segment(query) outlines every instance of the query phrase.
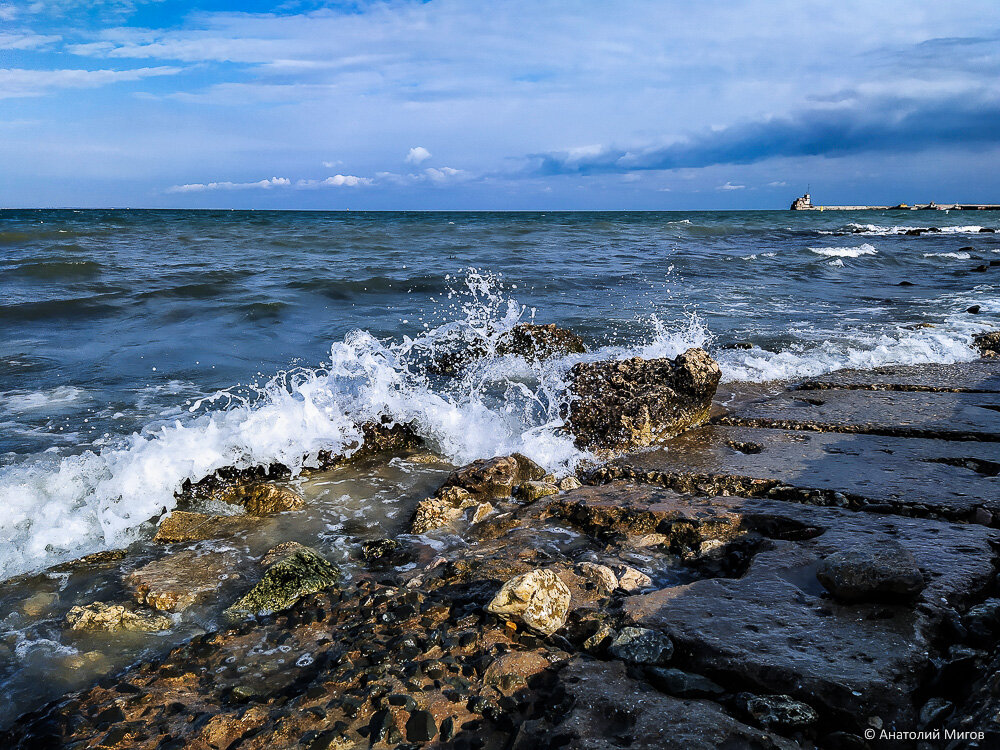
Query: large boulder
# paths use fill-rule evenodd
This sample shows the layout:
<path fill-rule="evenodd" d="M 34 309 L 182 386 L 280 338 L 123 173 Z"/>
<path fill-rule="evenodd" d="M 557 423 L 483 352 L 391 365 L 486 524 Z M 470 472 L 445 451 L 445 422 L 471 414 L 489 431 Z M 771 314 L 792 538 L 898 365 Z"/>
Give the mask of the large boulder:
<path fill-rule="evenodd" d="M 313 549 L 300 545 L 287 545 L 283 555 L 267 569 L 261 581 L 250 591 L 225 611 L 230 618 L 272 613 L 288 608 L 302 597 L 336 585 L 340 578 L 339 570 Z M 266 560 L 276 557 L 270 554 Z"/>
<path fill-rule="evenodd" d="M 571 598 L 571 591 L 555 572 L 545 569 L 535 569 L 507 581 L 487 607 L 487 611 L 505 618 L 519 620 L 529 627 L 546 636 L 554 633 L 566 624 Z"/>
<path fill-rule="evenodd" d="M 570 401 L 566 418 L 577 445 L 582 448 L 610 451 L 623 451 L 660 443 L 708 419 L 712 401 L 721 376 L 719 365 L 702 349 L 692 348 L 675 358 L 646 360 L 638 358 L 621 361 L 578 363 L 570 371 Z"/>
<path fill-rule="evenodd" d="M 827 556 L 820 564 L 817 570 L 817 577 L 824 587 L 840 600 L 849 601 L 874 601 L 912 599 L 922 592 L 926 584 L 914 556 L 896 541 L 884 540 L 877 544 L 865 543 Z"/>

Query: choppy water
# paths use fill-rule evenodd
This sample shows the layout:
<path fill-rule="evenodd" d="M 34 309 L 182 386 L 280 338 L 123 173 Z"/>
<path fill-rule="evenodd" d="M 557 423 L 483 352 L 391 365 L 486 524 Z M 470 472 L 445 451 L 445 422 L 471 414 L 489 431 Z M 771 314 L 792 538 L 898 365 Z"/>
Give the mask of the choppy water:
<path fill-rule="evenodd" d="M 971 334 L 1000 324 L 999 266 L 980 273 L 972 269 L 1000 258 L 1000 236 L 978 230 L 1000 226 L 996 213 L 881 212 L 845 213 L 735 212 L 645 213 L 379 213 L 0 210 L 0 579 L 97 550 L 122 546 L 145 533 L 141 525 L 173 506 L 173 493 L 185 478 L 197 479 L 222 465 L 282 462 L 298 467 L 318 450 L 348 444 L 358 421 L 382 415 L 415 423 L 441 456 L 455 463 L 518 449 L 552 468 L 571 466 L 582 457 L 559 430 L 562 375 L 577 357 L 534 367 L 512 358 L 492 359 L 459 380 L 428 377 L 422 365 L 441 341 L 459 332 L 492 338 L 521 319 L 570 326 L 588 339 L 593 357 L 673 355 L 694 344 L 708 344 L 731 382 L 788 379 L 849 367 L 972 359 Z M 910 237 L 906 229 L 934 225 L 943 231 Z"/>

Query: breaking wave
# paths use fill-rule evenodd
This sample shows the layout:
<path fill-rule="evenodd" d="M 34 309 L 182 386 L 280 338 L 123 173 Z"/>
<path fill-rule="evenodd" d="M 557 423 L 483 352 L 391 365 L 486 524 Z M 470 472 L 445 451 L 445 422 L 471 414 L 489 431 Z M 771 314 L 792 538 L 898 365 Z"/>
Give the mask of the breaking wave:
<path fill-rule="evenodd" d="M 854 247 L 825 247 L 819 248 L 809 247 L 810 252 L 829 257 L 844 258 L 844 257 L 853 258 L 868 255 L 875 255 L 879 251 L 872 245 L 867 243 L 862 245 Z"/>

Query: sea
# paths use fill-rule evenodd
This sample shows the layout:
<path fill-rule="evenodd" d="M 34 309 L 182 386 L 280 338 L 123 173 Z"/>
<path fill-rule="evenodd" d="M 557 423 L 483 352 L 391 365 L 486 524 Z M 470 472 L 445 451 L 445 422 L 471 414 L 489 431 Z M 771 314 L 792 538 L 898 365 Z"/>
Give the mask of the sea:
<path fill-rule="evenodd" d="M 854 367 L 973 360 L 972 335 L 1000 325 L 1000 238 L 1000 215 L 989 212 L 581 212 L 515 213 L 120 210 L 0 210 L 0 580 L 141 540 L 175 503 L 178 488 L 223 466 L 284 463 L 298 473 L 323 450 L 335 451 L 356 442 L 359 424 L 372 418 L 408 423 L 451 465 L 520 450 L 552 470 L 569 470 L 589 457 L 574 447 L 560 420 L 567 370 L 578 360 L 673 356 L 692 346 L 705 346 L 721 363 L 724 384 L 788 381 Z M 477 341 L 490 353 L 498 336 L 519 322 L 554 323 L 580 333 L 590 352 L 538 364 L 490 354 L 454 378 L 427 366 L 445 348 Z"/>

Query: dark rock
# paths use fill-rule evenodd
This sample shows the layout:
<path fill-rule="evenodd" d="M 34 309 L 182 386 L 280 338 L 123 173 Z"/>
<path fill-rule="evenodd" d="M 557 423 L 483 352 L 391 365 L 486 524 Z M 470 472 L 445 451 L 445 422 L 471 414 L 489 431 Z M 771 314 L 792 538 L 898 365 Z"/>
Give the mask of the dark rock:
<path fill-rule="evenodd" d="M 787 695 L 755 695 L 744 693 L 737 696 L 737 703 L 755 723 L 766 729 L 775 730 L 793 730 L 803 728 L 815 723 L 819 718 L 817 713 L 811 706 L 793 699 Z"/>
<path fill-rule="evenodd" d="M 962 619 L 963 624 L 972 640 L 983 645 L 991 645 L 1000 634 L 1000 599 L 992 598 L 971 608 L 967 611 Z"/>
<path fill-rule="evenodd" d="M 427 742 L 433 739 L 437 733 L 437 726 L 433 714 L 425 710 L 417 710 L 410 713 L 409 717 L 406 723 L 406 739 L 411 742 Z"/>
<path fill-rule="evenodd" d="M 982 264 L 972 269 L 970 269 L 974 272 L 986 272 L 989 268 L 990 267 L 986 264 Z"/>
<path fill-rule="evenodd" d="M 954 703 L 939 697 L 936 697 L 929 700 L 923 707 L 920 712 L 919 719 L 921 727 L 935 727 L 941 725 L 947 718 L 954 708 Z"/>
<path fill-rule="evenodd" d="M 891 601 L 911 599 L 920 594 L 926 584 L 913 556 L 896 541 L 886 540 L 876 545 L 862 544 L 826 557 L 821 563 L 817 571 L 817 578 L 834 596 L 845 601 Z"/>
<path fill-rule="evenodd" d="M 977 305 L 973 305 L 966 309 L 966 312 L 972 314 L 978 314 L 981 309 L 981 305 L 975 304 Z"/>
<path fill-rule="evenodd" d="M 571 397 L 566 419 L 579 447 L 610 450 L 625 450 L 656 444 L 706 420 L 721 376 L 719 365 L 703 349 L 690 349 L 673 360 L 665 359 L 645 360 L 638 358 L 623 361 L 579 363 L 572 368 L 569 374 Z"/>
<path fill-rule="evenodd" d="M 499 338 L 497 345 L 497 355 L 513 354 L 522 357 L 529 361 L 542 361 L 553 357 L 586 352 L 586 347 L 581 337 L 569 330 L 558 327 L 554 324 L 541 325 L 526 323 L 521 323 Z"/>
<path fill-rule="evenodd" d="M 399 543 L 395 540 L 391 539 L 378 539 L 363 543 L 361 549 L 362 557 L 367 561 L 372 561 L 388 557 L 399 547 Z"/>
<path fill-rule="evenodd" d="M 914 286 L 916 285 L 912 282 L 904 280 L 898 283 L 897 286 L 909 287 L 910 286 Z"/>
<path fill-rule="evenodd" d="M 661 691 L 678 698 L 692 698 L 715 697 L 723 694 L 725 690 L 719 685 L 705 677 L 673 668 L 655 667 L 646 667 L 646 674 L 651 684 Z"/>
<path fill-rule="evenodd" d="M 608 651 L 615 657 L 631 663 L 655 665 L 668 661 L 673 654 L 673 645 L 670 639 L 656 631 L 647 628 L 633 627 L 626 627 L 619 630 L 608 646 Z"/>
<path fill-rule="evenodd" d="M 486 498 L 507 497 L 511 495 L 514 485 L 520 480 L 521 464 L 513 455 L 487 459 L 480 459 L 455 471 L 446 479 L 443 488 L 454 487 L 466 490 L 470 494 Z"/>
<path fill-rule="evenodd" d="M 302 597 L 335 585 L 340 579 L 340 572 L 316 551 L 310 548 L 301 546 L 270 566 L 259 583 L 225 612 L 229 616 L 235 618 L 251 615 L 266 614 L 288 608 Z"/>
<path fill-rule="evenodd" d="M 973 344 L 980 352 L 981 356 L 986 357 L 995 357 L 1000 356 L 1000 331 L 992 331 L 984 333 L 973 335 Z"/>

